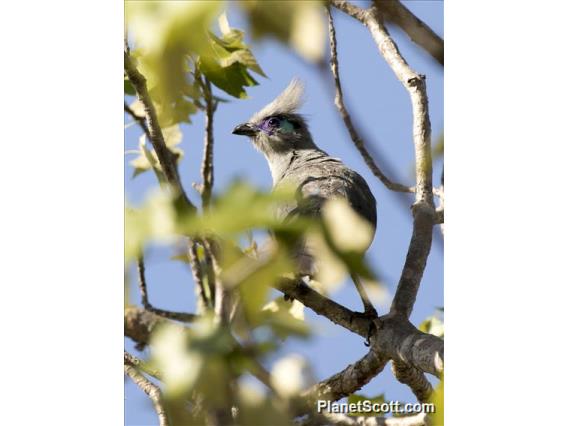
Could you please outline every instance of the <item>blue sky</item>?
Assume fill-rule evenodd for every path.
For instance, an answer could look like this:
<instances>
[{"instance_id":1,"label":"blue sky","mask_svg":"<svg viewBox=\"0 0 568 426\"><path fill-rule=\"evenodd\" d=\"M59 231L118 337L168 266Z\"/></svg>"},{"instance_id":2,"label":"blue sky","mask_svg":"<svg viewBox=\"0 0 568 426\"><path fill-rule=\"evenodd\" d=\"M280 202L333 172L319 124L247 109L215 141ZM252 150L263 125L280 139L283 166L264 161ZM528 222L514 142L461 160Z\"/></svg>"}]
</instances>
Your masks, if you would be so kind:
<instances>
[{"instance_id":1,"label":"blue sky","mask_svg":"<svg viewBox=\"0 0 568 426\"><path fill-rule=\"evenodd\" d=\"M231 134L232 129L270 101L296 76L305 81L308 99L302 110L309 119L312 135L319 146L357 171L367 180L378 202L378 228L374 242L367 254L368 260L380 274L390 293L394 292L405 257L411 233L410 198L401 203L398 197L388 190L372 175L355 149L333 104L333 91L317 69L301 60L278 42L267 40L252 44L253 52L269 79L258 77L260 85L248 90L249 98L220 105L215 115L215 192L222 191L237 176L263 188L271 187L271 177L264 157L251 146L247 139ZM379 54L367 30L354 20L334 11L338 43L340 70L347 106L369 145L394 167L402 183L413 184L412 114L408 95ZM306 318L320 332L309 341L290 341L279 355L298 353L311 360L317 378L321 379L337 372L367 353L362 339L306 311ZM150 300L155 306L166 309L191 311L195 308L191 274L184 264L168 261L173 250L154 247L146 253L147 274ZM428 55L414 46L403 33L392 27L391 33L409 64L417 71L427 76L433 143L443 130L443 70ZM439 237L432 250L411 320L416 324L434 312L435 307L443 306L443 252ZM185 155L180 167L182 181L192 200L198 202L198 195L191 187L191 182L200 182L199 168L202 156L203 114L192 116L193 123L182 127L184 135L182 145ZM146 396L131 381L126 381L125 417L127 425L150 425L156 423L156 417ZM394 380L389 367L360 391L370 396L385 392L386 398L414 402L414 397L406 387ZM439 1L403 2L439 35L443 36L443 3ZM125 156L125 198L134 203L141 201L147 192L157 184L151 172L131 180L132 170L127 162L133 157ZM360 301L352 285L347 283L331 298L353 309L360 310ZM125 131L125 150L136 149L141 130L133 125ZM231 25L246 31L246 24L236 8L232 6L227 14ZM439 185L440 164L434 164L434 182ZM139 303L139 296L134 286L131 302ZM126 349L136 353L131 342L125 339Z\"/></svg>"}]
</instances>

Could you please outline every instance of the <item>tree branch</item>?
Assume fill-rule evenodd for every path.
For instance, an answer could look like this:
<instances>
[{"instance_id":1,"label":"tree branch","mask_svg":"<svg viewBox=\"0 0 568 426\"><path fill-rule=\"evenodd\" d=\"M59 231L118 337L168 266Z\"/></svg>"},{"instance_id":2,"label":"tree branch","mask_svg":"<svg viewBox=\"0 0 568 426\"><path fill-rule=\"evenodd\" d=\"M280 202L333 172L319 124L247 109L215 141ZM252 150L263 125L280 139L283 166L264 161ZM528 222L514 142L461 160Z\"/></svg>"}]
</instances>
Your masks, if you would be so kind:
<instances>
[{"instance_id":1,"label":"tree branch","mask_svg":"<svg viewBox=\"0 0 568 426\"><path fill-rule=\"evenodd\" d=\"M368 383L383 370L389 359L382 356L371 350L362 358L355 363L348 365L345 369L326 379L318 383L302 393L301 398L305 405L312 403L317 400L328 400L335 401L352 394ZM303 414L309 411L302 411L295 414L297 415ZM313 412L313 406L309 409Z\"/></svg>"},{"instance_id":2,"label":"tree branch","mask_svg":"<svg viewBox=\"0 0 568 426\"><path fill-rule=\"evenodd\" d=\"M443 340L435 336L423 333L417 329L403 316L390 314L373 321L363 314L352 311L318 293L300 280L296 281L283 279L276 288L285 294L298 300L316 313L325 317L331 321L365 338L369 336L374 327L375 331L371 339L373 349L378 355L410 365L422 371L439 377L443 369L443 354L444 344Z\"/></svg>"},{"instance_id":3,"label":"tree branch","mask_svg":"<svg viewBox=\"0 0 568 426\"><path fill-rule=\"evenodd\" d=\"M428 206L426 207L422 204L415 204L413 207L414 220L413 225L413 231L404 266L390 310L390 314L395 315L400 315L406 318L409 318L413 308L421 281L426 265L432 242L434 217L434 210Z\"/></svg>"},{"instance_id":4,"label":"tree branch","mask_svg":"<svg viewBox=\"0 0 568 426\"><path fill-rule=\"evenodd\" d=\"M393 417L387 418L380 416L375 417L369 416L362 416L356 417L338 413L322 412L302 420L294 423L298 426L320 426L324 425L343 426L431 426L427 419L426 414L422 413L414 415L401 417Z\"/></svg>"},{"instance_id":5,"label":"tree branch","mask_svg":"<svg viewBox=\"0 0 568 426\"><path fill-rule=\"evenodd\" d=\"M192 275L194 281L197 304L197 313L202 314L206 308L212 308L213 304L210 298L211 294L207 292L205 287L203 265L199 262L197 250L198 244L196 240L190 240L188 243L188 259L191 267Z\"/></svg>"},{"instance_id":6,"label":"tree branch","mask_svg":"<svg viewBox=\"0 0 568 426\"><path fill-rule=\"evenodd\" d=\"M198 316L194 314L188 313L176 312L159 309L152 306L148 300L147 287L145 275L145 267L144 260L142 256L138 257L137 265L139 282L139 286L141 294L142 300L142 304L145 309L157 315L167 318L179 321L188 322L193 322Z\"/></svg>"},{"instance_id":7,"label":"tree branch","mask_svg":"<svg viewBox=\"0 0 568 426\"><path fill-rule=\"evenodd\" d=\"M124 369L125 373L131 378L136 385L146 393L151 400L154 406L158 416L160 426L168 426L169 424L168 418L164 407L161 389L146 378L132 365L126 362L125 361Z\"/></svg>"},{"instance_id":8,"label":"tree branch","mask_svg":"<svg viewBox=\"0 0 568 426\"><path fill-rule=\"evenodd\" d=\"M157 370L149 366L146 362L124 350L124 363L131 365L141 371L161 381L163 380L161 373Z\"/></svg>"},{"instance_id":9,"label":"tree branch","mask_svg":"<svg viewBox=\"0 0 568 426\"><path fill-rule=\"evenodd\" d=\"M433 391L433 387L421 371L398 361L392 361L392 372L398 381L409 386L419 402L424 403L428 401Z\"/></svg>"},{"instance_id":10,"label":"tree branch","mask_svg":"<svg viewBox=\"0 0 568 426\"><path fill-rule=\"evenodd\" d=\"M124 105L124 109L140 126L148 139L148 140L152 139L148 128L145 121L145 118L136 114L125 101Z\"/></svg>"},{"instance_id":11,"label":"tree branch","mask_svg":"<svg viewBox=\"0 0 568 426\"><path fill-rule=\"evenodd\" d=\"M369 330L372 325L372 321L364 315L350 310L332 300L327 298L316 291L300 280L281 279L276 288L286 295L290 297L298 300L318 314L325 317L334 323L366 338L369 334Z\"/></svg>"},{"instance_id":12,"label":"tree branch","mask_svg":"<svg viewBox=\"0 0 568 426\"><path fill-rule=\"evenodd\" d=\"M378 352L391 359L395 362L400 362L415 368L423 372L431 374L439 378L442 373L444 366L444 341L439 337L429 334L423 333L411 324L405 317L388 314L375 321L377 331L371 338L372 347Z\"/></svg>"},{"instance_id":13,"label":"tree branch","mask_svg":"<svg viewBox=\"0 0 568 426\"><path fill-rule=\"evenodd\" d=\"M426 24L418 18L398 0L375 0L375 4L384 14L386 19L401 28L409 37L412 41L430 54L440 65L444 66L444 40L439 36Z\"/></svg>"},{"instance_id":14,"label":"tree branch","mask_svg":"<svg viewBox=\"0 0 568 426\"><path fill-rule=\"evenodd\" d=\"M213 117L216 106L213 99L211 89L211 84L208 79L205 78L205 82L203 84L203 90L206 103L205 126L204 151L201 169L202 181L201 193L204 211L209 208L214 178L213 171L213 146L214 142L213 133Z\"/></svg>"},{"instance_id":15,"label":"tree branch","mask_svg":"<svg viewBox=\"0 0 568 426\"><path fill-rule=\"evenodd\" d=\"M400 315L408 319L412 311L431 247L432 243L432 233L435 217L433 198L432 181L431 129L428 111L428 102L426 90L425 76L417 74L408 64L402 56L384 25L383 18L376 6L372 6L368 9L362 9L342 0L331 0L332 4L337 8L363 23L368 29L379 51L395 75L407 90L410 97L413 113L413 139L415 152L416 184L415 203L413 207L414 220L412 236L404 265L390 311L390 315Z\"/></svg>"},{"instance_id":16,"label":"tree branch","mask_svg":"<svg viewBox=\"0 0 568 426\"><path fill-rule=\"evenodd\" d=\"M158 121L156 110L148 92L145 78L138 70L132 61L129 52L126 41L125 43L124 60L125 71L129 80L136 91L138 99L142 104L144 108L149 134L149 139L155 151L167 181L170 186L174 189L190 211L194 212L196 209L187 196L181 183L176 163L176 158L166 145L164 137Z\"/></svg>"},{"instance_id":17,"label":"tree branch","mask_svg":"<svg viewBox=\"0 0 568 426\"><path fill-rule=\"evenodd\" d=\"M339 74L339 65L337 57L337 43L335 29L331 12L327 7L328 16L330 49L331 53L330 66L334 78L335 88L335 97L334 102L340 114L354 144L372 173L389 189L394 191L401 192L412 193L415 189L392 181L382 172L373 159L366 147L364 142L355 128L352 121L343 99L343 94Z\"/></svg>"}]
</instances>

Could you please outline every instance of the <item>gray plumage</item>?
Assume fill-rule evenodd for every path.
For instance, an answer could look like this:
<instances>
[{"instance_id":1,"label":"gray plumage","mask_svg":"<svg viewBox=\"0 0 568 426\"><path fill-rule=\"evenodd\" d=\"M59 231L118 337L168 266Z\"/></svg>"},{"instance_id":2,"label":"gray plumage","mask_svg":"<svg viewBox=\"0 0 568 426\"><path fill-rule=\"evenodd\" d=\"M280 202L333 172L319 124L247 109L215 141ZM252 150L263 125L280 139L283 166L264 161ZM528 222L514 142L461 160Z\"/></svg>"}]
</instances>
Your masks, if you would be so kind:
<instances>
[{"instance_id":1,"label":"gray plumage","mask_svg":"<svg viewBox=\"0 0 568 426\"><path fill-rule=\"evenodd\" d=\"M233 133L250 136L255 146L265 155L272 175L274 187L286 184L295 186L301 195L299 205L286 206L278 214L284 219L290 214L300 213L311 215L319 215L323 202L328 199L336 197L345 198L356 212L376 227L376 202L366 182L360 175L343 164L339 159L331 157L314 143L305 119L296 112L303 102L303 86L298 80L293 80L285 90L273 101L260 111L254 114L245 124L237 126ZM290 123L293 128L287 131L285 126L270 126L268 122L272 118L276 118L281 123Z\"/></svg>"},{"instance_id":2,"label":"gray plumage","mask_svg":"<svg viewBox=\"0 0 568 426\"><path fill-rule=\"evenodd\" d=\"M375 230L377 221L376 210L376 201L364 179L357 173L346 166L339 159L331 157L314 143L305 119L297 112L303 101L303 87L299 80L292 80L288 87L275 99L263 109L252 116L247 122L236 127L232 133L250 137L255 147L266 157L273 179L273 186L290 185L297 189L297 202L282 206L277 213L281 219L287 220L296 215L320 216L324 201L334 198L344 198L357 213L368 221ZM309 248L304 247L298 257L309 257ZM305 262L300 261L300 271L312 274L301 264Z\"/></svg>"}]
</instances>

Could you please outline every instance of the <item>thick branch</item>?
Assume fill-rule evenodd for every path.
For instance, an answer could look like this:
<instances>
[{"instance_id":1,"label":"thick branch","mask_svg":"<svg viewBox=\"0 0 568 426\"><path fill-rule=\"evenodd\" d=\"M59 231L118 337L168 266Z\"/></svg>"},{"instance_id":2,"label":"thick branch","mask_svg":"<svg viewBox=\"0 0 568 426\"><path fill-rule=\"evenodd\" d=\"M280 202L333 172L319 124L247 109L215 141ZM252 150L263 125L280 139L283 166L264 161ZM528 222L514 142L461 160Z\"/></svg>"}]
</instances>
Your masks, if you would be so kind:
<instances>
[{"instance_id":1,"label":"thick branch","mask_svg":"<svg viewBox=\"0 0 568 426\"><path fill-rule=\"evenodd\" d=\"M374 326L376 330L372 339L373 349L378 355L408 364L424 372L439 376L443 369L443 340L435 336L423 333L417 329L403 316L389 314L374 322L364 315L352 311L320 294L301 281L281 280L278 287L283 293L296 299L318 314L343 327L367 339Z\"/></svg>"},{"instance_id":2,"label":"thick branch","mask_svg":"<svg viewBox=\"0 0 568 426\"><path fill-rule=\"evenodd\" d=\"M335 401L352 394L368 383L383 370L389 359L379 355L373 349L362 358L355 363L348 366L340 372L316 384L306 391L301 396L302 400L308 404L313 403L317 400L328 400ZM315 405L308 407L313 410ZM298 415L304 413L296 413Z\"/></svg>"},{"instance_id":3,"label":"thick branch","mask_svg":"<svg viewBox=\"0 0 568 426\"><path fill-rule=\"evenodd\" d=\"M195 211L195 207L188 198L181 183L176 163L176 158L166 145L164 137L160 126L158 120L156 111L147 89L145 77L140 73L132 61L127 48L125 48L124 55L124 65L127 76L136 91L138 99L142 104L144 108L149 134L149 139L155 151L165 176L168 183L177 193L191 211Z\"/></svg>"},{"instance_id":4,"label":"thick branch","mask_svg":"<svg viewBox=\"0 0 568 426\"><path fill-rule=\"evenodd\" d=\"M372 346L375 350L396 362L404 363L421 371L427 373L440 377L444 367L443 363L444 359L444 341L439 337L429 334L424 333L415 328L406 318L396 315L389 314L380 318L376 321L377 331L371 339Z\"/></svg>"},{"instance_id":5,"label":"thick branch","mask_svg":"<svg viewBox=\"0 0 568 426\"><path fill-rule=\"evenodd\" d=\"M444 66L444 40L439 36L426 24L418 18L411 12L398 0L375 0L375 4L384 14L386 19L401 28L409 37L413 42L428 52L440 65Z\"/></svg>"},{"instance_id":6,"label":"thick branch","mask_svg":"<svg viewBox=\"0 0 568 426\"><path fill-rule=\"evenodd\" d=\"M405 262L393 301L390 310L391 314L400 315L409 318L413 308L424 271L431 246L433 233L434 213L432 208L426 207L422 204L415 204L413 207L414 218L413 231Z\"/></svg>"},{"instance_id":7,"label":"thick branch","mask_svg":"<svg viewBox=\"0 0 568 426\"><path fill-rule=\"evenodd\" d=\"M154 406L158 416L160 426L166 426L170 424L165 410L161 391L158 386L152 383L147 379L133 366L131 364L125 363L124 368L125 373L132 379L134 383L142 389L148 396L151 400Z\"/></svg>"},{"instance_id":8,"label":"thick branch","mask_svg":"<svg viewBox=\"0 0 568 426\"><path fill-rule=\"evenodd\" d=\"M415 152L416 184L415 203L413 207L414 218L413 233L406 259L390 312L395 315L399 315L409 318L412 311L431 247L432 239L432 230L435 218L433 198L432 183L431 129L428 111L428 102L426 90L425 76L417 74L408 64L402 56L384 25L383 19L376 6L366 9L362 9L342 0L331 0L333 5L364 24L370 32L381 54L399 80L408 91L412 105L413 115L413 139Z\"/></svg>"},{"instance_id":9,"label":"thick branch","mask_svg":"<svg viewBox=\"0 0 568 426\"><path fill-rule=\"evenodd\" d=\"M369 30L381 54L409 93L413 111L413 134L416 162L416 202L433 206L432 181L431 136L431 129L428 110L428 102L426 90L425 76L417 74L407 63L400 53L396 45L386 29L376 8L372 7L368 10L364 23Z\"/></svg>"},{"instance_id":10,"label":"thick branch","mask_svg":"<svg viewBox=\"0 0 568 426\"><path fill-rule=\"evenodd\" d=\"M336 426L430 426L426 414L422 413L410 416L385 418L381 416L374 417L370 416L362 416L356 417L338 413L322 412L321 414L314 415L295 423L298 426L320 426L324 425L329 426L331 425Z\"/></svg>"},{"instance_id":11,"label":"thick branch","mask_svg":"<svg viewBox=\"0 0 568 426\"><path fill-rule=\"evenodd\" d=\"M421 371L398 361L392 361L392 370L394 375L398 381L409 386L416 397L418 401L425 403L428 401L433 391L433 387Z\"/></svg>"},{"instance_id":12,"label":"thick branch","mask_svg":"<svg viewBox=\"0 0 568 426\"><path fill-rule=\"evenodd\" d=\"M375 162L366 147L364 142L355 128L352 121L343 99L343 94L339 74L339 65L337 57L337 43L333 19L331 11L327 8L329 23L329 35L331 56L330 63L331 70L334 78L335 88L335 97L334 101L355 146L361 155L367 165L372 172L388 189L399 192L405 192L410 193L414 192L414 188L409 187L392 181L384 174Z\"/></svg>"}]
</instances>

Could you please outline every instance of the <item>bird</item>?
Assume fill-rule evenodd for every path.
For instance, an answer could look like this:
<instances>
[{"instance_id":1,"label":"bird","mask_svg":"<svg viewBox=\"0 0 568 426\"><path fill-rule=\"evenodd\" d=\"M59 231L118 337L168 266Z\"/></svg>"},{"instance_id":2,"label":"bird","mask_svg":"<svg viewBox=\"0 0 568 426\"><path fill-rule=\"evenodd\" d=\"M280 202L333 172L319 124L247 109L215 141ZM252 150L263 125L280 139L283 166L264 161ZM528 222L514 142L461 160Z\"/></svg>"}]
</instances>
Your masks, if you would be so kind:
<instances>
[{"instance_id":1,"label":"bird","mask_svg":"<svg viewBox=\"0 0 568 426\"><path fill-rule=\"evenodd\" d=\"M284 185L293 187L296 191L297 199L296 203L287 203L279 207L277 213L277 218L285 221L297 216L320 218L326 202L335 198L344 199L354 211L371 225L372 233L369 245L374 237L377 224L376 200L364 178L356 172L345 165L340 159L332 157L316 145L309 129L306 118L298 112L304 101L304 84L295 77L277 97L244 123L237 125L231 133L249 137L254 147L265 156L271 173L274 189ZM314 264L312 249L305 244L297 252L295 257L299 275L311 277L317 268ZM352 274L352 278L362 300L365 314L376 316L376 312L356 274Z\"/></svg>"}]
</instances>

